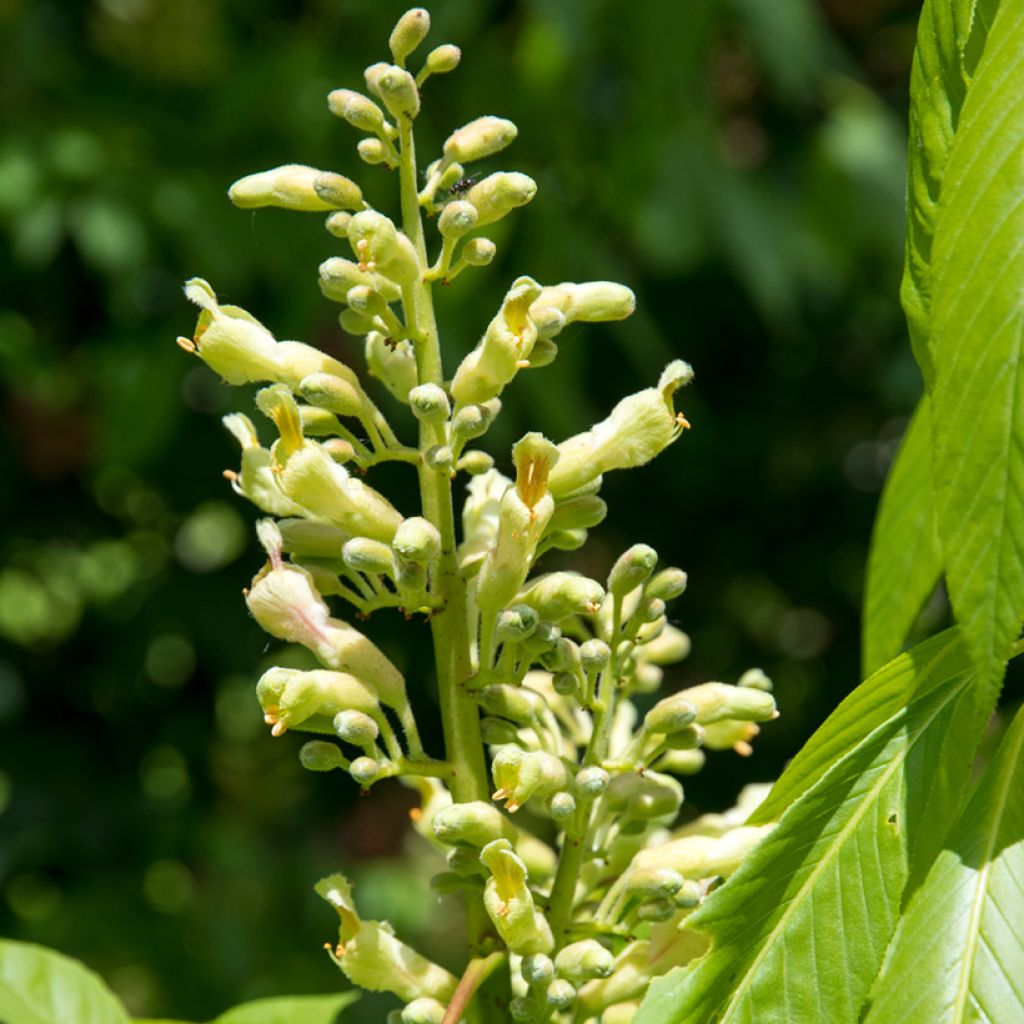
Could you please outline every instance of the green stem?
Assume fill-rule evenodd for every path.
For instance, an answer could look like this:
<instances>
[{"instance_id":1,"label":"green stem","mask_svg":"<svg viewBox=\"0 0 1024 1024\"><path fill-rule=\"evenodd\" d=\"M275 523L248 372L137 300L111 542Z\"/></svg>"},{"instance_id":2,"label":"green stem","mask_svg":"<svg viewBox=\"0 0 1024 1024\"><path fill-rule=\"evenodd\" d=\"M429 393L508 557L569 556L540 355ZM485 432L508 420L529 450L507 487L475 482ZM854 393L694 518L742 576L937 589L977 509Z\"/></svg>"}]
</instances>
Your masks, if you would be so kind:
<instances>
[{"instance_id":1,"label":"green stem","mask_svg":"<svg viewBox=\"0 0 1024 1024\"><path fill-rule=\"evenodd\" d=\"M442 1024L458 1024L469 1002L480 986L506 958L506 953L499 951L484 957L472 959L467 966L456 988L442 1020Z\"/></svg>"},{"instance_id":2,"label":"green stem","mask_svg":"<svg viewBox=\"0 0 1024 1024\"><path fill-rule=\"evenodd\" d=\"M421 464L418 468L423 515L436 526L441 536L441 550L434 585L441 607L431 620L446 759L452 767L450 786L455 802L488 800L487 776L476 701L463 684L472 673L471 642L468 626L465 586L458 573L454 516L450 477ZM405 323L412 328L420 383L433 383L443 386L442 360L430 284L422 278L408 289L412 307L405 309ZM400 179L403 228L417 252L423 275L429 267L417 193L417 169L411 120L399 117L400 142ZM467 911L471 943L478 944L489 923L478 900L469 900ZM435 442L433 427L420 423L420 449L422 453Z\"/></svg>"}]
</instances>

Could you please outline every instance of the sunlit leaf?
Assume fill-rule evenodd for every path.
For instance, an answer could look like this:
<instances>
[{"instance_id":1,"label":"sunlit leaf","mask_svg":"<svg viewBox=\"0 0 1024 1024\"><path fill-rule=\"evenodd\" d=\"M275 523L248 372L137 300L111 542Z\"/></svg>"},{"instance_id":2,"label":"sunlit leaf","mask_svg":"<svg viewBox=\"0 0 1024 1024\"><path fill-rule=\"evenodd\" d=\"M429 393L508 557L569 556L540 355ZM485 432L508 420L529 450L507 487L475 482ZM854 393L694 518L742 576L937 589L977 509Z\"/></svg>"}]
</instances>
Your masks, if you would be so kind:
<instances>
[{"instance_id":1,"label":"sunlit leaf","mask_svg":"<svg viewBox=\"0 0 1024 1024\"><path fill-rule=\"evenodd\" d=\"M963 815L950 834L951 841L941 853L900 924L866 1024L963 1024L980 1020L995 1024L1015 1024L1024 1018L1024 875L1024 709L1020 710ZM920 979L920 984L908 984L908 979Z\"/></svg>"},{"instance_id":2,"label":"sunlit leaf","mask_svg":"<svg viewBox=\"0 0 1024 1024\"><path fill-rule=\"evenodd\" d=\"M330 995L274 997L251 1001L232 1008L216 1018L209 1024L335 1024L339 1021L342 1010L358 998L358 993L349 991ZM187 1024L173 1019L135 1019L132 1024Z\"/></svg>"}]
</instances>

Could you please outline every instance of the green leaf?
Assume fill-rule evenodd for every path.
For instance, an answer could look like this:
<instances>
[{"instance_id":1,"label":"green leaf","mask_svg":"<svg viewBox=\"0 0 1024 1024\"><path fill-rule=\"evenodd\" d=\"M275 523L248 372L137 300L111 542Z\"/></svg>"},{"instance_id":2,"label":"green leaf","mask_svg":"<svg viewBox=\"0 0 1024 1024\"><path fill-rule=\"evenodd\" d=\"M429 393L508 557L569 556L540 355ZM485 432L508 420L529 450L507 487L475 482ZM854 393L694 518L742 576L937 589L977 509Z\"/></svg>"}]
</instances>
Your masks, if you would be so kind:
<instances>
[{"instance_id":1,"label":"green leaf","mask_svg":"<svg viewBox=\"0 0 1024 1024\"><path fill-rule=\"evenodd\" d=\"M831 767L857 749L873 731L886 725L910 702L915 692L933 680L954 678L971 670L970 658L960 639L958 630L953 628L916 646L910 651L899 656L874 674L847 696L792 760L765 800L751 816L750 824L764 824L777 820L786 809L816 784Z\"/></svg>"},{"instance_id":2,"label":"green leaf","mask_svg":"<svg viewBox=\"0 0 1024 1024\"><path fill-rule=\"evenodd\" d=\"M128 1018L121 1004L97 975L80 963L56 952L35 945L0 939L0 1024L128 1024Z\"/></svg>"},{"instance_id":3,"label":"green leaf","mask_svg":"<svg viewBox=\"0 0 1024 1024\"><path fill-rule=\"evenodd\" d=\"M358 992L348 991L338 994L265 998L241 1004L227 1011L209 1024L301 1024L336 1024L342 1010L358 999ZM138 1019L132 1024L186 1024L186 1022L168 1020Z\"/></svg>"},{"instance_id":4,"label":"green leaf","mask_svg":"<svg viewBox=\"0 0 1024 1024\"><path fill-rule=\"evenodd\" d=\"M957 812L981 721L972 698L971 673L961 649L945 635L902 656L920 667L919 682L908 703L890 707L885 719L866 721L858 739L851 717L832 767L805 769L809 787L784 813L777 827L687 922L709 936L712 948L700 961L653 981L635 1024L731 1024L741 1022L826 1021L830 1024L855 1024L898 920L904 893L924 876L944 838L946 828ZM865 685L892 698L883 670Z\"/></svg>"},{"instance_id":5,"label":"green leaf","mask_svg":"<svg viewBox=\"0 0 1024 1024\"><path fill-rule=\"evenodd\" d=\"M952 842L942 851L899 926L884 974L877 985L867 1024L964 1024L984 1020L992 1024L1016 1024L1024 1019L1024 923L1021 919L1024 891L1024 712L1021 708L958 824L950 833ZM922 983L907 985L907 979L916 979Z\"/></svg>"},{"instance_id":6,"label":"green leaf","mask_svg":"<svg viewBox=\"0 0 1024 1024\"><path fill-rule=\"evenodd\" d=\"M905 269L901 293L915 355L930 391L933 378L931 349L932 248L943 195L945 174L963 106L1000 0L926 0L921 14L911 76L907 194L907 235Z\"/></svg>"},{"instance_id":7,"label":"green leaf","mask_svg":"<svg viewBox=\"0 0 1024 1024\"><path fill-rule=\"evenodd\" d=\"M898 654L923 605L933 591L942 573L942 557L936 528L933 502L930 453L932 434L929 400L926 395L920 401L902 442L885 485L874 527L868 565L864 609L862 668L865 674L873 672Z\"/></svg>"},{"instance_id":8,"label":"green leaf","mask_svg":"<svg viewBox=\"0 0 1024 1024\"><path fill-rule=\"evenodd\" d=\"M1024 61L1024 4L1004 3L998 10L960 114L960 120L944 174L932 255L931 343L935 376L932 394L934 447L932 460L938 524L951 603L977 667L983 702L988 702L998 690L1009 651L1024 618L1024 309L1021 299L1024 288L1024 205L1021 201L1021 168L1024 163ZM984 17L987 6L979 4L974 17Z\"/></svg>"}]
</instances>

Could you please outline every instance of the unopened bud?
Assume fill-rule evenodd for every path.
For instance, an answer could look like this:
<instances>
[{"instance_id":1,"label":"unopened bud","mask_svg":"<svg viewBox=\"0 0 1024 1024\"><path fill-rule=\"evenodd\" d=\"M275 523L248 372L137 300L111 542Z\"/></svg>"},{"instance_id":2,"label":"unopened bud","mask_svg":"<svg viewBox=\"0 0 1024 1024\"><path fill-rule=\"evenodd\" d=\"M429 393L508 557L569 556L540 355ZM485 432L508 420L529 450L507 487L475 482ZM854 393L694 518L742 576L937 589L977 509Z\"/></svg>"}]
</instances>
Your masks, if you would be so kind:
<instances>
[{"instance_id":1,"label":"unopened bud","mask_svg":"<svg viewBox=\"0 0 1024 1024\"><path fill-rule=\"evenodd\" d=\"M415 118L420 108L419 92L412 75L401 67L389 66L376 77L378 93L388 111L395 117Z\"/></svg>"},{"instance_id":2,"label":"unopened bud","mask_svg":"<svg viewBox=\"0 0 1024 1024\"><path fill-rule=\"evenodd\" d=\"M404 13L398 20L389 38L389 47L394 58L397 63L403 65L406 59L425 40L430 28L430 14L423 8L412 8Z\"/></svg>"},{"instance_id":3,"label":"unopened bud","mask_svg":"<svg viewBox=\"0 0 1024 1024\"><path fill-rule=\"evenodd\" d=\"M385 543L365 537L354 537L345 543L342 550L342 556L346 565L355 571L376 574L393 574L395 570L394 555L391 548Z\"/></svg>"},{"instance_id":4,"label":"unopened bud","mask_svg":"<svg viewBox=\"0 0 1024 1024\"><path fill-rule=\"evenodd\" d=\"M625 887L630 894L646 899L651 899L673 897L683 888L685 880L681 874L670 867L652 865L652 866L631 870L624 876Z\"/></svg>"},{"instance_id":5,"label":"unopened bud","mask_svg":"<svg viewBox=\"0 0 1024 1024\"><path fill-rule=\"evenodd\" d=\"M703 769L707 758L701 749L689 749L687 750L669 750L656 761L655 767L658 771L685 776L695 775Z\"/></svg>"},{"instance_id":6,"label":"unopened bud","mask_svg":"<svg viewBox=\"0 0 1024 1024\"><path fill-rule=\"evenodd\" d=\"M611 653L608 644L599 639L591 639L580 645L580 657L581 665L586 672L593 674L603 671L609 662Z\"/></svg>"},{"instance_id":7,"label":"unopened bud","mask_svg":"<svg viewBox=\"0 0 1024 1024\"><path fill-rule=\"evenodd\" d=\"M357 145L357 152L360 158L366 163L372 166L378 165L385 162L387 158L387 152L381 140L375 137L361 139Z\"/></svg>"},{"instance_id":8,"label":"unopened bud","mask_svg":"<svg viewBox=\"0 0 1024 1024\"><path fill-rule=\"evenodd\" d=\"M370 757L365 756L354 759L349 769L350 776L357 784L364 788L368 787L378 780L382 772L382 764Z\"/></svg>"},{"instance_id":9,"label":"unopened bud","mask_svg":"<svg viewBox=\"0 0 1024 1024\"><path fill-rule=\"evenodd\" d=\"M524 957L521 966L521 970L524 980L531 985L546 985L554 978L555 972L554 964L550 957L543 953L539 953Z\"/></svg>"},{"instance_id":10,"label":"unopened bud","mask_svg":"<svg viewBox=\"0 0 1024 1024\"><path fill-rule=\"evenodd\" d=\"M410 343L402 342L396 345L389 344L386 338L377 330L367 332L364 351L368 369L371 375L381 381L392 395L401 402L406 402L417 381L417 371L415 353Z\"/></svg>"},{"instance_id":11,"label":"unopened bud","mask_svg":"<svg viewBox=\"0 0 1024 1024\"><path fill-rule=\"evenodd\" d=\"M478 404L468 405L458 409L453 418L451 432L453 444L459 445L483 435L490 426L501 407L500 400L495 398Z\"/></svg>"},{"instance_id":12,"label":"unopened bud","mask_svg":"<svg viewBox=\"0 0 1024 1024\"><path fill-rule=\"evenodd\" d=\"M577 678L573 673L567 672L561 672L554 675L552 679L552 688L560 695L566 697L577 697L579 690L579 682Z\"/></svg>"},{"instance_id":13,"label":"unopened bud","mask_svg":"<svg viewBox=\"0 0 1024 1024\"><path fill-rule=\"evenodd\" d=\"M479 693L478 697L481 708L489 714L503 717L523 725L532 724L543 712L547 706L543 696L530 688L505 684L493 684L483 688Z\"/></svg>"},{"instance_id":14,"label":"unopened bud","mask_svg":"<svg viewBox=\"0 0 1024 1024\"><path fill-rule=\"evenodd\" d=\"M381 294L386 302L396 302L400 297L401 293L398 286L382 275L366 270L362 270L355 262L339 257L330 257L319 266L319 282L321 290L325 297L337 302L347 302L350 290L358 286L365 286ZM346 231L344 237L348 237L347 229L352 219L352 214L346 214Z\"/></svg>"},{"instance_id":15,"label":"unopened bud","mask_svg":"<svg viewBox=\"0 0 1024 1024\"><path fill-rule=\"evenodd\" d=\"M570 982L564 979L558 978L551 982L546 991L546 1002L552 1007L559 1010L568 1009L576 999L576 990Z\"/></svg>"},{"instance_id":16,"label":"unopened bud","mask_svg":"<svg viewBox=\"0 0 1024 1024\"><path fill-rule=\"evenodd\" d=\"M561 630L557 624L545 620L541 620L533 634L524 642L528 652L533 655L541 654L552 649L561 638Z\"/></svg>"},{"instance_id":17,"label":"unopened bud","mask_svg":"<svg viewBox=\"0 0 1024 1024\"><path fill-rule=\"evenodd\" d=\"M328 373L314 373L302 379L299 385L299 391L303 398L312 405L342 416L359 416L364 412L366 407L364 399L349 382Z\"/></svg>"},{"instance_id":18,"label":"unopened bud","mask_svg":"<svg viewBox=\"0 0 1024 1024\"><path fill-rule=\"evenodd\" d=\"M355 91L346 89L336 89L328 94L328 105L330 112L357 129L369 133L378 133L384 128L384 112L369 98Z\"/></svg>"},{"instance_id":19,"label":"unopened bud","mask_svg":"<svg viewBox=\"0 0 1024 1024\"><path fill-rule=\"evenodd\" d=\"M563 636L547 651L541 655L541 660L545 668L552 672L564 672L576 670L580 663L578 645L567 637Z\"/></svg>"},{"instance_id":20,"label":"unopened bud","mask_svg":"<svg viewBox=\"0 0 1024 1024\"><path fill-rule=\"evenodd\" d=\"M604 588L594 580L573 572L551 572L528 581L517 597L518 602L534 608L540 618L556 622L573 615L592 616L598 611L605 596Z\"/></svg>"},{"instance_id":21,"label":"unopened bud","mask_svg":"<svg viewBox=\"0 0 1024 1024\"><path fill-rule=\"evenodd\" d=\"M718 682L709 682L685 689L665 700L687 701L696 711L696 721L703 726L725 720L738 720L752 722L767 721L776 716L776 704L771 694L754 688L732 686Z\"/></svg>"},{"instance_id":22,"label":"unopened bud","mask_svg":"<svg viewBox=\"0 0 1024 1024\"><path fill-rule=\"evenodd\" d=\"M489 746L495 746L518 742L518 730L515 724L503 719L489 716L481 719L480 728L482 741Z\"/></svg>"},{"instance_id":23,"label":"unopened bud","mask_svg":"<svg viewBox=\"0 0 1024 1024\"><path fill-rule=\"evenodd\" d=\"M446 1007L437 1000L427 997L423 997L410 1002L400 1013L401 1024L441 1024L445 1015Z\"/></svg>"},{"instance_id":24,"label":"unopened bud","mask_svg":"<svg viewBox=\"0 0 1024 1024\"><path fill-rule=\"evenodd\" d=\"M627 773L618 775L611 779L603 798L606 812L619 815L624 820L645 820L674 817L683 801L683 790L679 783L669 776L650 771L642 773Z\"/></svg>"},{"instance_id":25,"label":"unopened bud","mask_svg":"<svg viewBox=\"0 0 1024 1024\"><path fill-rule=\"evenodd\" d=\"M549 526L550 530L590 529L598 525L605 519L607 512L607 502L595 495L586 495L556 503L555 509Z\"/></svg>"},{"instance_id":26,"label":"unopened bud","mask_svg":"<svg viewBox=\"0 0 1024 1024\"><path fill-rule=\"evenodd\" d=\"M356 312L368 318L380 316L385 312L387 304L381 295L370 287L359 285L349 290L346 294L346 302Z\"/></svg>"},{"instance_id":27,"label":"unopened bud","mask_svg":"<svg viewBox=\"0 0 1024 1024\"><path fill-rule=\"evenodd\" d=\"M373 320L349 308L342 311L339 315L339 324L345 333L355 336L368 335L376 326Z\"/></svg>"},{"instance_id":28,"label":"unopened bud","mask_svg":"<svg viewBox=\"0 0 1024 1024\"><path fill-rule=\"evenodd\" d=\"M548 811L552 818L556 820L562 820L571 816L576 811L576 801L569 792L562 791L554 794L549 798L548 805Z\"/></svg>"},{"instance_id":29,"label":"unopened bud","mask_svg":"<svg viewBox=\"0 0 1024 1024\"><path fill-rule=\"evenodd\" d=\"M630 548L620 556L614 565L608 577L608 590L610 594L621 599L643 584L650 576L657 562L658 556L656 551L647 545L637 544Z\"/></svg>"},{"instance_id":30,"label":"unopened bud","mask_svg":"<svg viewBox=\"0 0 1024 1024\"><path fill-rule=\"evenodd\" d=\"M357 210L363 207L363 199L360 187L350 179L342 175L331 172L322 172L313 180L313 186L317 196L334 208L342 210Z\"/></svg>"},{"instance_id":31,"label":"unopened bud","mask_svg":"<svg viewBox=\"0 0 1024 1024\"><path fill-rule=\"evenodd\" d=\"M531 317L548 319L547 310L556 309L562 316L564 324L580 321L587 322L601 322L623 320L635 311L635 295L628 287L617 283L605 281L596 281L578 284L568 282L544 289L531 309ZM552 337L558 332L550 333L550 327L544 336Z\"/></svg>"},{"instance_id":32,"label":"unopened bud","mask_svg":"<svg viewBox=\"0 0 1024 1024\"><path fill-rule=\"evenodd\" d=\"M539 617L535 609L525 604L517 603L504 610L499 614L496 628L496 635L499 642L506 642L519 643L532 636L538 625Z\"/></svg>"},{"instance_id":33,"label":"unopened bud","mask_svg":"<svg viewBox=\"0 0 1024 1024\"><path fill-rule=\"evenodd\" d=\"M438 559L441 548L441 536L436 527L423 517L410 517L402 522L396 532L392 545L401 557L407 561L420 565L426 565Z\"/></svg>"},{"instance_id":34,"label":"unopened bud","mask_svg":"<svg viewBox=\"0 0 1024 1024\"><path fill-rule=\"evenodd\" d=\"M467 242L460 251L460 257L467 265L481 267L491 263L496 253L496 245L492 240L485 238L474 238Z\"/></svg>"},{"instance_id":35,"label":"unopened bud","mask_svg":"<svg viewBox=\"0 0 1024 1024\"><path fill-rule=\"evenodd\" d=\"M346 742L359 747L366 747L376 742L379 735L379 729L375 721L365 713L351 709L347 709L338 713L334 718L332 722L334 730L340 739Z\"/></svg>"},{"instance_id":36,"label":"unopened bud","mask_svg":"<svg viewBox=\"0 0 1024 1024\"><path fill-rule=\"evenodd\" d=\"M538 1019L535 1006L533 1000L525 996L516 996L508 1003L509 1014L512 1020L518 1024L528 1024Z\"/></svg>"},{"instance_id":37,"label":"unopened bud","mask_svg":"<svg viewBox=\"0 0 1024 1024\"><path fill-rule=\"evenodd\" d=\"M565 946L555 957L555 967L558 975L577 986L588 980L608 977L614 969L614 956L595 939L584 939Z\"/></svg>"},{"instance_id":38,"label":"unopened bud","mask_svg":"<svg viewBox=\"0 0 1024 1024\"><path fill-rule=\"evenodd\" d=\"M517 172L497 172L488 176L471 188L464 198L478 210L478 226L483 226L498 221L514 209L530 202L536 193L536 182L527 175Z\"/></svg>"},{"instance_id":39,"label":"unopened bud","mask_svg":"<svg viewBox=\"0 0 1024 1024\"><path fill-rule=\"evenodd\" d=\"M439 473L450 473L454 463L454 453L448 445L434 445L424 453L424 461L429 468Z\"/></svg>"},{"instance_id":40,"label":"unopened bud","mask_svg":"<svg viewBox=\"0 0 1024 1024\"><path fill-rule=\"evenodd\" d=\"M684 659L689 655L691 648L691 642L688 635L672 625L667 625L656 638L645 644L642 649L642 656L644 660L656 665L672 664Z\"/></svg>"},{"instance_id":41,"label":"unopened bud","mask_svg":"<svg viewBox=\"0 0 1024 1024\"><path fill-rule=\"evenodd\" d=\"M326 558L340 558L341 547L349 537L344 531L334 525L301 518L291 518L276 521L283 550L293 555Z\"/></svg>"},{"instance_id":42,"label":"unopened bud","mask_svg":"<svg viewBox=\"0 0 1024 1024\"><path fill-rule=\"evenodd\" d=\"M665 697L650 709L644 719L645 727L649 732L657 734L669 734L685 728L697 720L697 706L686 697L684 692Z\"/></svg>"},{"instance_id":43,"label":"unopened bud","mask_svg":"<svg viewBox=\"0 0 1024 1024\"><path fill-rule=\"evenodd\" d=\"M494 467L494 459L490 454L481 450L471 450L463 454L458 461L456 468L476 477L486 472Z\"/></svg>"},{"instance_id":44,"label":"unopened bud","mask_svg":"<svg viewBox=\"0 0 1024 1024\"><path fill-rule=\"evenodd\" d=\"M311 771L324 772L340 768L347 768L349 763L337 746L330 742L317 740L307 742L300 748L299 755L300 762L304 768Z\"/></svg>"},{"instance_id":45,"label":"unopened bud","mask_svg":"<svg viewBox=\"0 0 1024 1024\"><path fill-rule=\"evenodd\" d=\"M687 574L681 569L671 567L662 570L653 576L647 583L644 589L645 596L660 599L665 602L673 600L685 592L687 584Z\"/></svg>"},{"instance_id":46,"label":"unopened bud","mask_svg":"<svg viewBox=\"0 0 1024 1024\"><path fill-rule=\"evenodd\" d=\"M501 151L514 141L517 135L517 127L513 122L499 117L491 116L482 116L454 131L445 142L443 150L445 157L450 161L465 163L484 159Z\"/></svg>"},{"instance_id":47,"label":"unopened bud","mask_svg":"<svg viewBox=\"0 0 1024 1024\"><path fill-rule=\"evenodd\" d=\"M493 805L482 801L452 804L438 811L432 822L434 833L438 840L448 846L468 846L480 849L496 839L504 838L514 842L517 834L514 824Z\"/></svg>"},{"instance_id":48,"label":"unopened bud","mask_svg":"<svg viewBox=\"0 0 1024 1024\"><path fill-rule=\"evenodd\" d=\"M655 899L641 904L637 909L638 920L658 923L670 920L677 913L677 908L673 901L668 899Z\"/></svg>"},{"instance_id":49,"label":"unopened bud","mask_svg":"<svg viewBox=\"0 0 1024 1024\"><path fill-rule=\"evenodd\" d=\"M665 602L659 598L648 598L641 603L634 614L635 620L640 622L647 626L657 623L664 619L666 608ZM645 642L655 638L650 633L642 630L638 634L638 641ZM665 623L661 621L662 629Z\"/></svg>"},{"instance_id":50,"label":"unopened bud","mask_svg":"<svg viewBox=\"0 0 1024 1024\"><path fill-rule=\"evenodd\" d=\"M592 799L604 792L608 785L610 778L608 772L597 766L590 766L582 769L577 773L574 783L575 788L580 795Z\"/></svg>"},{"instance_id":51,"label":"unopened bud","mask_svg":"<svg viewBox=\"0 0 1024 1024\"><path fill-rule=\"evenodd\" d=\"M438 229L441 235L446 238L457 239L462 237L476 226L478 218L477 210L471 203L464 201L452 201L445 205L438 219Z\"/></svg>"},{"instance_id":52,"label":"unopened bud","mask_svg":"<svg viewBox=\"0 0 1024 1024\"><path fill-rule=\"evenodd\" d=\"M342 239L347 238L348 225L351 219L352 214L344 210L339 210L328 215L325 221L325 227L332 236Z\"/></svg>"},{"instance_id":53,"label":"unopened bud","mask_svg":"<svg viewBox=\"0 0 1024 1024\"><path fill-rule=\"evenodd\" d=\"M759 668L753 668L748 670L742 675L738 681L738 686L743 687L757 689L766 692L771 692L773 688L772 680Z\"/></svg>"},{"instance_id":54,"label":"unopened bud","mask_svg":"<svg viewBox=\"0 0 1024 1024\"><path fill-rule=\"evenodd\" d=\"M328 200L318 194L315 184L322 174L318 169L298 164L291 164L245 176L232 184L229 190L229 197L236 206L243 208L277 207L297 211L325 211L339 208L339 204ZM359 186L349 183L357 190Z\"/></svg>"},{"instance_id":55,"label":"unopened bud","mask_svg":"<svg viewBox=\"0 0 1024 1024\"><path fill-rule=\"evenodd\" d=\"M389 218L373 210L363 210L353 216L349 224L348 238L361 267L372 269L399 284L410 284L419 279L419 263L415 248L406 236L400 232Z\"/></svg>"},{"instance_id":56,"label":"unopened bud","mask_svg":"<svg viewBox=\"0 0 1024 1024\"><path fill-rule=\"evenodd\" d=\"M528 357L529 368L538 369L550 365L558 355L558 346L552 341L538 337Z\"/></svg>"},{"instance_id":57,"label":"unopened bud","mask_svg":"<svg viewBox=\"0 0 1024 1024\"><path fill-rule=\"evenodd\" d=\"M461 59L461 51L459 47L452 44L444 44L435 48L428 53L425 63L426 70L431 74L438 74L449 73L457 67Z\"/></svg>"},{"instance_id":58,"label":"unopened bud","mask_svg":"<svg viewBox=\"0 0 1024 1024\"><path fill-rule=\"evenodd\" d=\"M408 394L408 400L411 410L419 421L431 424L437 424L445 422L450 415L451 410L448 397L444 391L439 385L432 383L426 383L412 388Z\"/></svg>"},{"instance_id":59,"label":"unopened bud","mask_svg":"<svg viewBox=\"0 0 1024 1024\"><path fill-rule=\"evenodd\" d=\"M491 799L506 801L506 806L510 813L514 812L531 798L544 798L556 792L567 789L571 783L571 777L567 768L560 758L543 751L523 751L520 747L511 746L501 748L495 756L492 766L492 774L497 788Z\"/></svg>"}]
</instances>

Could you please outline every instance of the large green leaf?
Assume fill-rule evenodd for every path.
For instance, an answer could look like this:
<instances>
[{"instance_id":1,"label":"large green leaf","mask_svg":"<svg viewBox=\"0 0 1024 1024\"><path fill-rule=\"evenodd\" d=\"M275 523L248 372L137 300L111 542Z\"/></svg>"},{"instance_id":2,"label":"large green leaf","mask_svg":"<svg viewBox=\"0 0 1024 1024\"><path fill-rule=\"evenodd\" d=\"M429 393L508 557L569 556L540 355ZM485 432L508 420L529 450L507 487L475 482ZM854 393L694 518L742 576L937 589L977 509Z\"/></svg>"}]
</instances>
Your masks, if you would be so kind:
<instances>
[{"instance_id":1,"label":"large green leaf","mask_svg":"<svg viewBox=\"0 0 1024 1024\"><path fill-rule=\"evenodd\" d=\"M879 982L866 1024L965 1024L979 1020L995 1024L1019 1024L1024 1018L1024 828L1024 712L1021 708L956 828L900 923L886 969Z\"/></svg>"},{"instance_id":2,"label":"large green leaf","mask_svg":"<svg viewBox=\"0 0 1024 1024\"><path fill-rule=\"evenodd\" d=\"M342 1010L358 998L358 993L350 991L337 994L265 998L245 1003L230 1009L209 1024L336 1024ZM147 1019L134 1021L133 1024L187 1024L180 1021Z\"/></svg>"},{"instance_id":3,"label":"large green leaf","mask_svg":"<svg viewBox=\"0 0 1024 1024\"><path fill-rule=\"evenodd\" d=\"M1021 194L1021 168L1024 164L1024 3L1002 3L997 12L963 106L943 179L932 253L931 345L935 374L932 396L934 449L932 458L938 523L951 602L978 670L978 682L986 702L998 690L1008 652L1024 618L1024 321L1024 205ZM979 2L974 17L981 18L987 11Z\"/></svg>"},{"instance_id":4,"label":"large green leaf","mask_svg":"<svg viewBox=\"0 0 1024 1024\"><path fill-rule=\"evenodd\" d=\"M874 527L869 559L864 606L862 669L865 674L873 672L898 654L924 603L933 591L942 573L942 557L935 523L930 455L932 432L929 401L926 395L921 400L901 444L884 489Z\"/></svg>"},{"instance_id":5,"label":"large green leaf","mask_svg":"<svg viewBox=\"0 0 1024 1024\"><path fill-rule=\"evenodd\" d=\"M763 824L777 820L786 809L816 784L831 767L857 749L871 733L891 722L910 701L915 693L932 680L956 678L970 670L971 662L955 628L944 632L897 657L858 686L834 711L792 760L767 797L750 818L750 824Z\"/></svg>"},{"instance_id":6,"label":"large green leaf","mask_svg":"<svg viewBox=\"0 0 1024 1024\"><path fill-rule=\"evenodd\" d=\"M34 945L0 939L0 1024L124 1024L128 1024L128 1018L121 1004L98 976L78 962L56 952Z\"/></svg>"},{"instance_id":7,"label":"large green leaf","mask_svg":"<svg viewBox=\"0 0 1024 1024\"><path fill-rule=\"evenodd\" d=\"M854 1024L876 977L907 891L925 875L959 807L974 745L981 728L974 704L966 660L948 635L924 646L930 654L920 659L921 647L902 657L920 666L923 674L908 703L895 708L889 695L889 714L881 722L866 722L858 740L850 723L847 743L836 745L837 758L827 770L808 771L809 787L783 814L778 825L722 888L713 893L688 922L711 938L711 949L701 960L653 982L635 1024L726 1024L807 1021ZM868 688L878 691L883 671Z\"/></svg>"},{"instance_id":8,"label":"large green leaf","mask_svg":"<svg viewBox=\"0 0 1024 1024\"><path fill-rule=\"evenodd\" d=\"M1002 0L926 0L921 14L911 76L907 194L907 239L901 297L908 322L915 354L930 390L933 378L931 353L932 247L942 199L946 169L964 104L992 22Z\"/></svg>"}]
</instances>

